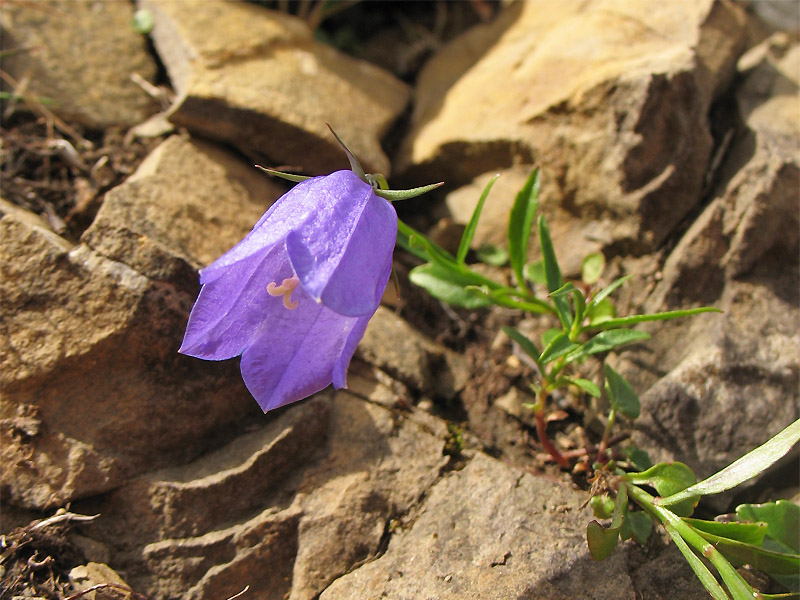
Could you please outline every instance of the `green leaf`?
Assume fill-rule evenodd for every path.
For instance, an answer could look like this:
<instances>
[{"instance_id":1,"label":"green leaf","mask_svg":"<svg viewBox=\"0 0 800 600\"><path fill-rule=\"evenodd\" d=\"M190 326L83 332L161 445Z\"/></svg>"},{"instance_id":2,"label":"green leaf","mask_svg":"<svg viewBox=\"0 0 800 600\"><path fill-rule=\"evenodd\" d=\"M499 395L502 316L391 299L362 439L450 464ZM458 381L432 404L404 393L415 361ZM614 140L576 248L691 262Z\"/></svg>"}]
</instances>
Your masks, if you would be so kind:
<instances>
[{"instance_id":1,"label":"green leaf","mask_svg":"<svg viewBox=\"0 0 800 600\"><path fill-rule=\"evenodd\" d=\"M800 506L787 500L777 500L779 501L762 504L740 504L736 509L737 518L741 521L760 522L765 523L767 527L767 535L782 544L796 553L800 553Z\"/></svg>"},{"instance_id":2,"label":"green leaf","mask_svg":"<svg viewBox=\"0 0 800 600\"><path fill-rule=\"evenodd\" d=\"M613 327L628 326L634 325L643 322L668 320L678 318L709 312L724 312L719 309L712 307L700 307L692 309L669 311L651 314L635 315L607 320L591 326L604 329Z\"/></svg>"},{"instance_id":3,"label":"green leaf","mask_svg":"<svg viewBox=\"0 0 800 600\"><path fill-rule=\"evenodd\" d=\"M650 338L650 335L645 332L635 330L621 329L616 329L608 331L604 331L598 334L580 346L566 357L566 362L570 362L589 355L607 351L620 346Z\"/></svg>"},{"instance_id":4,"label":"green leaf","mask_svg":"<svg viewBox=\"0 0 800 600\"><path fill-rule=\"evenodd\" d=\"M633 275L626 275L616 280L595 295L589 303L587 307L587 313L591 311L595 305L599 304L618 288L631 278Z\"/></svg>"},{"instance_id":5,"label":"green leaf","mask_svg":"<svg viewBox=\"0 0 800 600\"><path fill-rule=\"evenodd\" d=\"M568 353L578 345L570 340L568 335L562 332L550 341L543 351L538 360L540 365L544 365Z\"/></svg>"},{"instance_id":6,"label":"green leaf","mask_svg":"<svg viewBox=\"0 0 800 600\"><path fill-rule=\"evenodd\" d=\"M509 257L508 253L505 249L498 246L487 244L483 244L476 252L477 258L482 262L494 266L503 266L507 262Z\"/></svg>"},{"instance_id":7,"label":"green leaf","mask_svg":"<svg viewBox=\"0 0 800 600\"><path fill-rule=\"evenodd\" d=\"M512 269L515 275L518 287L525 288L523 266L527 258L527 249L534 219L538 206L538 197L540 181L540 171L538 167L531 172L523 187L516 196L510 213L507 233L510 261Z\"/></svg>"},{"instance_id":8,"label":"green leaf","mask_svg":"<svg viewBox=\"0 0 800 600\"><path fill-rule=\"evenodd\" d=\"M152 31L154 24L154 18L152 12L146 9L139 9L134 12L131 22L132 29L137 33L146 35Z\"/></svg>"},{"instance_id":9,"label":"green leaf","mask_svg":"<svg viewBox=\"0 0 800 600\"><path fill-rule=\"evenodd\" d=\"M556 290L549 293L551 298L562 297L570 295L573 292L578 290L572 282L566 282L560 287Z\"/></svg>"},{"instance_id":10,"label":"green leaf","mask_svg":"<svg viewBox=\"0 0 800 600\"><path fill-rule=\"evenodd\" d=\"M652 530L652 520L645 512L636 512L628 510L626 516L625 523L622 530L626 530L623 539L631 537L642 546L647 542Z\"/></svg>"},{"instance_id":11,"label":"green leaf","mask_svg":"<svg viewBox=\"0 0 800 600\"><path fill-rule=\"evenodd\" d=\"M538 363L540 352L532 341L518 330L508 326L503 326L501 330L522 348L532 359Z\"/></svg>"},{"instance_id":12,"label":"green leaf","mask_svg":"<svg viewBox=\"0 0 800 600\"><path fill-rule=\"evenodd\" d=\"M701 533L707 533L749 544L760 546L767 531L767 525L764 523L742 523L734 521L728 522L711 521L686 517L683 520Z\"/></svg>"},{"instance_id":13,"label":"green leaf","mask_svg":"<svg viewBox=\"0 0 800 600\"><path fill-rule=\"evenodd\" d=\"M553 292L557 290L564 284L556 257L549 231L544 216L539 216L538 225L540 245L543 257L545 275L548 292ZM569 303L566 298L558 297L554 297L553 302L558 316L565 330L569 330L572 324L572 315Z\"/></svg>"},{"instance_id":14,"label":"green leaf","mask_svg":"<svg viewBox=\"0 0 800 600\"><path fill-rule=\"evenodd\" d=\"M524 270L524 276L530 282L546 286L547 281L544 269L544 264L541 259L532 262L525 265Z\"/></svg>"},{"instance_id":15,"label":"green leaf","mask_svg":"<svg viewBox=\"0 0 800 600\"><path fill-rule=\"evenodd\" d=\"M761 547L699 530L700 535L714 546L729 561L735 566L748 564L759 570L772 576L785 576L800 575L800 555L794 554L787 554L768 550Z\"/></svg>"},{"instance_id":16,"label":"green leaf","mask_svg":"<svg viewBox=\"0 0 800 600\"><path fill-rule=\"evenodd\" d=\"M594 514L598 519L606 519L611 518L615 507L615 500L606 493L597 495L591 497L590 504Z\"/></svg>"},{"instance_id":17,"label":"green leaf","mask_svg":"<svg viewBox=\"0 0 800 600\"><path fill-rule=\"evenodd\" d=\"M600 278L605 267L605 260L604 255L600 252L594 252L585 257L582 263L582 281L590 285L596 283Z\"/></svg>"},{"instance_id":18,"label":"green leaf","mask_svg":"<svg viewBox=\"0 0 800 600\"><path fill-rule=\"evenodd\" d=\"M606 298L597 303L587 305L586 314L590 326L598 325L616 317L616 308L614 303L610 299Z\"/></svg>"},{"instance_id":19,"label":"green leaf","mask_svg":"<svg viewBox=\"0 0 800 600\"><path fill-rule=\"evenodd\" d=\"M604 369L606 380L606 388L612 407L630 419L634 419L638 417L640 413L640 404L639 399L626 379L605 362Z\"/></svg>"},{"instance_id":20,"label":"green leaf","mask_svg":"<svg viewBox=\"0 0 800 600\"><path fill-rule=\"evenodd\" d=\"M679 502L690 496L716 494L732 488L754 477L765 470L789 452L800 438L800 420L797 420L764 444L748 453L727 467L717 473L681 492L661 499L660 504L665 506Z\"/></svg>"},{"instance_id":21,"label":"green leaf","mask_svg":"<svg viewBox=\"0 0 800 600\"><path fill-rule=\"evenodd\" d=\"M553 328L549 328L543 332L542 337L542 345L545 347L549 345L555 338L563 333L563 329Z\"/></svg>"},{"instance_id":22,"label":"green leaf","mask_svg":"<svg viewBox=\"0 0 800 600\"><path fill-rule=\"evenodd\" d=\"M637 473L631 473L626 476L626 480L639 484L646 484L654 487L660 496L667 497L683 490L695 483L696 478L692 470L685 463L673 462L671 463L659 463L647 470ZM681 504L672 506L669 510L680 516L690 516L699 499L699 495L694 495L686 498ZM661 505L663 499L656 499L657 504Z\"/></svg>"},{"instance_id":23,"label":"green leaf","mask_svg":"<svg viewBox=\"0 0 800 600\"><path fill-rule=\"evenodd\" d=\"M398 219L398 243L410 252L423 259L444 265L457 265L455 258L448 252L433 242L423 234L415 230L402 221Z\"/></svg>"},{"instance_id":24,"label":"green leaf","mask_svg":"<svg viewBox=\"0 0 800 600\"><path fill-rule=\"evenodd\" d=\"M598 561L603 560L612 554L617 544L619 537L619 528L609 529L604 528L599 522L592 520L587 527L587 542L592 560Z\"/></svg>"},{"instance_id":25,"label":"green leaf","mask_svg":"<svg viewBox=\"0 0 800 600\"><path fill-rule=\"evenodd\" d=\"M413 268L409 274L410 281L428 291L431 295L452 305L461 306L474 309L489 306L492 302L488 295L482 293L473 288L481 285L481 282L458 271L449 269L444 265L437 263L429 263Z\"/></svg>"},{"instance_id":26,"label":"green leaf","mask_svg":"<svg viewBox=\"0 0 800 600\"><path fill-rule=\"evenodd\" d=\"M567 382L578 387L582 389L594 397L600 397L601 393L600 388L593 382L589 380L580 378L566 378Z\"/></svg>"},{"instance_id":27,"label":"green leaf","mask_svg":"<svg viewBox=\"0 0 800 600\"><path fill-rule=\"evenodd\" d=\"M489 181L484 189L462 236L456 256L456 261L463 264L471 245L485 201L492 187L500 175L496 173Z\"/></svg>"},{"instance_id":28,"label":"green leaf","mask_svg":"<svg viewBox=\"0 0 800 600\"><path fill-rule=\"evenodd\" d=\"M634 446L628 446L623 450L628 459L632 464L636 468L641 472L650 468L654 465L647 452Z\"/></svg>"},{"instance_id":29,"label":"green leaf","mask_svg":"<svg viewBox=\"0 0 800 600\"><path fill-rule=\"evenodd\" d=\"M692 550L673 526L668 523L664 525L668 533L695 573L701 583L709 592L715 600L730 600L728 595L711 572L702 561Z\"/></svg>"}]
</instances>

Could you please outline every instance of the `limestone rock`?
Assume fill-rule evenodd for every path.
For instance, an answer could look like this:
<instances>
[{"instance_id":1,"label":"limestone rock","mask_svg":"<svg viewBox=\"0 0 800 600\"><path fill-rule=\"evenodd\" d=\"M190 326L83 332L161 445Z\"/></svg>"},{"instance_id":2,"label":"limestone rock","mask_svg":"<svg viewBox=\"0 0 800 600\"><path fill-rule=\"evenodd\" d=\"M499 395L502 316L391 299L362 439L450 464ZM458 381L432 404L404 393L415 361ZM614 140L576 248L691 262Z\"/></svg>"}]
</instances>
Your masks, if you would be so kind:
<instances>
[{"instance_id":1,"label":"limestone rock","mask_svg":"<svg viewBox=\"0 0 800 600\"><path fill-rule=\"evenodd\" d=\"M63 239L9 210L3 218L3 346L11 350L3 356L3 418L38 418L43 426L31 436L23 431L5 451L13 467L3 472L13 503L42 509L110 489L129 477L180 458L189 459L208 446L207 434L223 435L227 428L247 417L259 414L232 363L209 363L177 355L186 320L198 288L195 268L214 259L239 241L282 190L265 177L228 154L203 143L173 137L160 146L127 182L109 193L97 219L84 236L85 243L72 248Z\"/></svg>"},{"instance_id":2,"label":"limestone rock","mask_svg":"<svg viewBox=\"0 0 800 600\"><path fill-rule=\"evenodd\" d=\"M148 52L145 38L131 29L133 6L124 2L47 0L39 2L13 2L4 6L0 19L2 26L3 69L19 83L26 82L25 94L35 98L47 98L53 101L45 106L64 119L76 121L88 127L98 129L112 126L131 127L145 119L157 109L149 96L129 78L133 72L147 80L153 80L157 67Z\"/></svg>"},{"instance_id":3,"label":"limestone rock","mask_svg":"<svg viewBox=\"0 0 800 600\"><path fill-rule=\"evenodd\" d=\"M141 0L140 5L152 12L156 23L151 36L179 95L170 117L174 123L196 133L232 144L244 151L265 157L274 164L295 165L312 175L323 174L347 166L346 157L325 126L329 122L369 171L389 172L389 163L380 146L380 139L406 105L409 92L405 85L377 67L349 57L315 40L303 22L287 14L268 10L252 4L219 0Z\"/></svg>"},{"instance_id":4,"label":"limestone rock","mask_svg":"<svg viewBox=\"0 0 800 600\"><path fill-rule=\"evenodd\" d=\"M651 356L641 356L637 367L627 364L639 390L653 384L642 398L644 411L634 440L659 459L682 460L703 478L759 445L800 416L796 395L800 378L800 336L797 325L800 313L798 252L800 248L800 151L800 117L796 110L796 98L776 91L796 88L800 74L800 51L780 33L742 59L744 81L736 97L747 129L738 136L722 169L722 180L715 198L681 239L663 266L662 279L644 305L648 312L710 302L725 311L725 315L708 315L647 328L654 333ZM718 508L724 511L727 497L709 499Z\"/></svg>"},{"instance_id":5,"label":"limestone rock","mask_svg":"<svg viewBox=\"0 0 800 600\"><path fill-rule=\"evenodd\" d=\"M172 136L155 149L126 182L107 193L96 219L81 240L106 258L123 262L151 278L172 280L175 264L187 263L196 268L208 265L240 240L254 225L267 209L286 189L231 153L209 143L181 136ZM165 252L171 256L169 262L164 261Z\"/></svg>"},{"instance_id":6,"label":"limestone rock","mask_svg":"<svg viewBox=\"0 0 800 600\"><path fill-rule=\"evenodd\" d=\"M314 599L327 585L359 563L378 555L391 520L409 512L434 482L448 459L442 455L446 433L444 423L417 410L404 417L345 392L319 394L310 400L289 406L254 422L253 430L189 464L156 471L129 483L111 495L101 508L103 515L99 530L118 551L111 562L126 572L137 589L146 589L153 598L182 597L207 600L234 595L247 584L257 597L288 597L298 600Z\"/></svg>"},{"instance_id":7,"label":"limestone rock","mask_svg":"<svg viewBox=\"0 0 800 600\"><path fill-rule=\"evenodd\" d=\"M0 414L14 424L22 417L33 418L42 425L34 429L15 427L4 449L3 485L12 503L42 510L113 488L132 475L183 457L187 459L206 448L209 431L219 434L255 410L232 365L201 365L176 353L194 293L151 280L122 263L106 259L82 244L70 249L38 229L7 213L0 221L3 242L0 261L3 308L1 384L4 391Z\"/></svg>"},{"instance_id":8,"label":"limestone rock","mask_svg":"<svg viewBox=\"0 0 800 600\"><path fill-rule=\"evenodd\" d=\"M627 569L625 551L621 549L602 563L589 559L585 538L586 524L592 519L590 510L580 508L584 494L542 478L519 472L497 460L478 453L463 470L450 473L433 487L415 518L395 530L385 554L338 579L322 593L321 600L387 597L399 600L422 598L502 599L507 598L639 598ZM671 581L670 598L699 598L699 585L685 572Z\"/></svg>"},{"instance_id":9,"label":"limestone rock","mask_svg":"<svg viewBox=\"0 0 800 600\"><path fill-rule=\"evenodd\" d=\"M586 238L603 231L600 242L644 253L655 248L700 199L712 146L707 114L712 101L731 79L745 40L744 12L730 2L629 3L624 0L597 0L583 3L524 2L512 5L493 23L477 27L449 45L426 66L420 75L411 130L397 159L397 169L421 180L434 177L458 186L483 173L536 163L543 167L543 197L557 199L562 209L584 224Z\"/></svg>"},{"instance_id":10,"label":"limestone rock","mask_svg":"<svg viewBox=\"0 0 800 600\"><path fill-rule=\"evenodd\" d=\"M376 366L402 382L423 393L451 399L464 387L470 375L467 362L464 358L426 338L390 310L380 306L369 324L358 350L360 356L372 365Z\"/></svg>"}]
</instances>

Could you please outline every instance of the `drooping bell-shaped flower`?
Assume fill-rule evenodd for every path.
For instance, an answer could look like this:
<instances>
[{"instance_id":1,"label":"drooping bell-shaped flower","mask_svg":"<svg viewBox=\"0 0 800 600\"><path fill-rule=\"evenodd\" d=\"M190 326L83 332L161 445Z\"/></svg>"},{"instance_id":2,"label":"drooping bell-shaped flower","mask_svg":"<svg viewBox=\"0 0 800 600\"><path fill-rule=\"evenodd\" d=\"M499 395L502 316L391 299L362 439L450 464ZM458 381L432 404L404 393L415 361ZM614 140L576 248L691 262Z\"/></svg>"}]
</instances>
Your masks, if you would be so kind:
<instances>
[{"instance_id":1,"label":"drooping bell-shaped flower","mask_svg":"<svg viewBox=\"0 0 800 600\"><path fill-rule=\"evenodd\" d=\"M276 201L240 243L200 272L201 292L192 310L180 353L210 360L222 360L242 355L241 370L245 384L265 412L309 395L332 383L337 388L345 387L347 366L385 289L390 274L397 229L397 216L390 202L376 195L374 188L351 171L339 171L329 175L306 179Z\"/></svg>"}]
</instances>

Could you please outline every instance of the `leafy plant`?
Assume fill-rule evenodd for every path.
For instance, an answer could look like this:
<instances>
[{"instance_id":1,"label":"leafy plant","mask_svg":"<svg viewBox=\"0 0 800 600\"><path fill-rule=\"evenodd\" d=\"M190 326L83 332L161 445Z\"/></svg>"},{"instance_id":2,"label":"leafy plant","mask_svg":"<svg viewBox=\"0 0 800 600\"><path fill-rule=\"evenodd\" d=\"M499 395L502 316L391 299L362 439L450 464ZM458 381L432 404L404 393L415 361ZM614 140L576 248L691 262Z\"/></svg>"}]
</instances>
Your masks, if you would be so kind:
<instances>
[{"instance_id":1,"label":"leafy plant","mask_svg":"<svg viewBox=\"0 0 800 600\"><path fill-rule=\"evenodd\" d=\"M483 247L476 253L478 260L496 266L508 263L515 284L492 280L466 262L482 209L498 176L489 180L465 229L455 256L400 220L397 243L424 262L410 271L410 280L444 302L469 309L502 306L531 314L550 315L558 326L543 333L540 340L531 339L514 327L502 327L510 339L529 357L537 372L530 386L535 400L528 406L534 413L538 439L553 461L565 469L572 466L572 458L561 452L547 435L546 425L550 399L555 389L574 390L600 398L604 389L609 407L605 427L592 468L590 502L596 517L609 522L591 521L586 530L591 557L599 560L609 556L621 538L645 543L655 523L662 524L713 598L800 598L799 506L786 501L737 507L735 518L728 523L690 518L701 496L723 492L760 473L789 451L800 438L800 420L773 439L715 475L698 483L690 467L678 462L652 465L645 452L635 448L613 452L613 430L620 415L632 421L640 415L640 401L629 382L608 364L604 364L600 383L579 377L576 366L587 359L649 338L648 334L630 327L642 322L661 321L721 310L709 307L618 317L610 296L631 277L624 276L597 290L606 263L601 253L590 254L583 262L582 281L564 281L544 215L536 218L540 180L539 168L533 171L513 202L507 230L507 249ZM757 593L735 569L743 564L753 565L793 591L786 595L772 596ZM535 224L542 260L527 263L528 246ZM546 298L536 295L537 286L546 288ZM709 569L715 569L720 580Z\"/></svg>"}]
</instances>

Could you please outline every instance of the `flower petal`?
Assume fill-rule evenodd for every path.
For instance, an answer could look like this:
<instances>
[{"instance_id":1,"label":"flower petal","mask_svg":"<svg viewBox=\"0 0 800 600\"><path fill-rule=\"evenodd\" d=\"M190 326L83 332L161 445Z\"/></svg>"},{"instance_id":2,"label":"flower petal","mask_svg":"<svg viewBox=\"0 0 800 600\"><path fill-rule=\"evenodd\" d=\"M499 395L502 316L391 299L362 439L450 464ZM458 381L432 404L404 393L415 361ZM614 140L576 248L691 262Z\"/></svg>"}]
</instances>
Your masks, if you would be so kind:
<instances>
[{"instance_id":1,"label":"flower petal","mask_svg":"<svg viewBox=\"0 0 800 600\"><path fill-rule=\"evenodd\" d=\"M262 333L242 355L241 368L243 379L251 393L265 412L286 404L302 399L324 388L332 382L334 370L339 364L348 364L369 318L344 317L313 301L302 289L297 289L298 308L294 310L274 311Z\"/></svg>"},{"instance_id":2,"label":"flower petal","mask_svg":"<svg viewBox=\"0 0 800 600\"><path fill-rule=\"evenodd\" d=\"M189 317L186 333L179 352L188 355L209 360L222 360L239 355L260 335L263 324L268 315L282 309L266 291L268 283L276 280L275 275L282 272L289 273L290 268L283 244L273 244L219 270L213 280L204 284Z\"/></svg>"},{"instance_id":3,"label":"flower petal","mask_svg":"<svg viewBox=\"0 0 800 600\"><path fill-rule=\"evenodd\" d=\"M317 205L317 186L324 183L325 177L315 177L299 183L273 203L243 240L207 267L200 270L200 281L204 284L209 283L222 275L228 267L257 253L263 248L283 241L287 234L306 220L315 212Z\"/></svg>"},{"instance_id":4,"label":"flower petal","mask_svg":"<svg viewBox=\"0 0 800 600\"><path fill-rule=\"evenodd\" d=\"M306 220L287 235L286 248L294 270L306 291L316 300L342 315L351 316L371 315L379 304L391 270L391 259L396 240L397 218L394 209L389 202L375 195L371 186L360 180L352 171L339 171L328 176L316 188L317 210L309 214Z\"/></svg>"}]
</instances>

